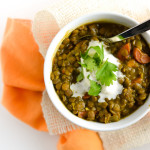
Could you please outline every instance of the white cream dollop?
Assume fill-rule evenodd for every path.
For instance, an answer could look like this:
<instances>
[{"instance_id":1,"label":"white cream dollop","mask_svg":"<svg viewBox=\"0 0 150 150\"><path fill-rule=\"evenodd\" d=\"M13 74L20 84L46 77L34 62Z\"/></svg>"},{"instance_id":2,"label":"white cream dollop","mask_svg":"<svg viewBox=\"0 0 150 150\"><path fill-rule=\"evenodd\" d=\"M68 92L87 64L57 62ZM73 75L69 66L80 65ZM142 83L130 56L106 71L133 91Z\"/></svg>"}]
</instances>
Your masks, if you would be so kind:
<instances>
[{"instance_id":1,"label":"white cream dollop","mask_svg":"<svg viewBox=\"0 0 150 150\"><path fill-rule=\"evenodd\" d=\"M115 99L117 95L122 93L123 87L118 81L119 78L123 78L124 76L121 71L117 71L113 73L117 76L117 80L112 82L114 83L109 86L102 85L102 89L100 93L99 92L100 99L97 101L102 102L106 101L105 100L105 98L111 99ZM85 92L88 92L90 88L90 82L88 78L87 80L87 76L90 75L90 79L96 81L95 73L94 71L92 72L86 71L86 68L83 67L83 69L84 79L80 82L74 83L76 84L71 84L71 86L70 87L73 92L73 95L74 97L81 96L81 97L84 96ZM92 41L94 40L90 41L88 48L92 46L97 46L101 47L103 43L104 51L104 60L105 62L108 58L108 61L114 64L118 67L119 67L120 63L118 59L111 54L107 49L107 47L104 43L97 41ZM91 48L88 53L88 55L93 56L95 54L95 50ZM81 57L81 63L83 63L83 59Z\"/></svg>"}]
</instances>

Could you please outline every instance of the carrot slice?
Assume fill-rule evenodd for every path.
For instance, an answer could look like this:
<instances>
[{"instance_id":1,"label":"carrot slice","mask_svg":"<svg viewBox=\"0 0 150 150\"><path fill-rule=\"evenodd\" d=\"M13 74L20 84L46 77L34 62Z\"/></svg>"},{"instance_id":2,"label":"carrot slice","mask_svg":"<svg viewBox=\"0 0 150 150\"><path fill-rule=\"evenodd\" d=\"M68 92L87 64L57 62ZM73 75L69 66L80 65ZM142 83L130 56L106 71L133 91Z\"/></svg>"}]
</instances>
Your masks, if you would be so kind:
<instances>
[{"instance_id":1,"label":"carrot slice","mask_svg":"<svg viewBox=\"0 0 150 150\"><path fill-rule=\"evenodd\" d=\"M133 51L133 55L136 61L137 61L142 64L145 64L150 62L150 57L146 54L141 51L137 48L134 48Z\"/></svg>"},{"instance_id":2,"label":"carrot slice","mask_svg":"<svg viewBox=\"0 0 150 150\"><path fill-rule=\"evenodd\" d=\"M87 91L84 96L82 98L85 100L90 98L92 96L88 95Z\"/></svg>"},{"instance_id":3,"label":"carrot slice","mask_svg":"<svg viewBox=\"0 0 150 150\"><path fill-rule=\"evenodd\" d=\"M134 83L141 83L142 82L142 78L140 77L135 79L131 82Z\"/></svg>"},{"instance_id":4,"label":"carrot slice","mask_svg":"<svg viewBox=\"0 0 150 150\"><path fill-rule=\"evenodd\" d=\"M117 55L118 58L123 61L128 58L130 53L131 47L130 43L128 43L123 46L121 48L118 52Z\"/></svg>"},{"instance_id":5,"label":"carrot slice","mask_svg":"<svg viewBox=\"0 0 150 150\"><path fill-rule=\"evenodd\" d=\"M127 66L133 68L133 67L137 67L138 66L137 62L133 59L132 59L127 62Z\"/></svg>"},{"instance_id":6,"label":"carrot slice","mask_svg":"<svg viewBox=\"0 0 150 150\"><path fill-rule=\"evenodd\" d=\"M87 116L87 111L81 111L83 112L78 112L78 117L82 118L86 118Z\"/></svg>"}]
</instances>

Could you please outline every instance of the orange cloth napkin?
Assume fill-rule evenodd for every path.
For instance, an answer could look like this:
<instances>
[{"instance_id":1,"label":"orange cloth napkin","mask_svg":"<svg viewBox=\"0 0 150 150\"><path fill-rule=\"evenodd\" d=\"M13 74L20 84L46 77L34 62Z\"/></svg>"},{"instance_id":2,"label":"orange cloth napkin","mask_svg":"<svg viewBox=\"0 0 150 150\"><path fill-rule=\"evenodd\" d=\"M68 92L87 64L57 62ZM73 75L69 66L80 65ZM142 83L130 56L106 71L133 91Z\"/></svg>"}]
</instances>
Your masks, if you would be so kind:
<instances>
[{"instance_id":1,"label":"orange cloth napkin","mask_svg":"<svg viewBox=\"0 0 150 150\"><path fill-rule=\"evenodd\" d=\"M77 129L72 131L71 131L61 135L57 146L58 150L103 150L102 142L101 141L97 133L96 132L84 129Z\"/></svg>"},{"instance_id":2,"label":"orange cloth napkin","mask_svg":"<svg viewBox=\"0 0 150 150\"><path fill-rule=\"evenodd\" d=\"M2 103L5 108L16 117L34 128L41 131L47 131L47 127L44 119L41 107L41 103L42 93L45 88L44 84L43 75L43 66L44 60L38 50L38 46L34 40L31 30L31 21L27 20L12 19L8 19L6 27L6 31L5 31L1 48L1 60L2 74L4 85L2 100ZM58 150L103 150L102 142L101 142L99 137L96 132L88 130L82 129L77 129L62 135L61 135L57 146Z\"/></svg>"},{"instance_id":3,"label":"orange cloth napkin","mask_svg":"<svg viewBox=\"0 0 150 150\"><path fill-rule=\"evenodd\" d=\"M44 60L38 50L38 46L35 42L31 30L31 21L27 20L12 19L8 19L5 31L1 48L1 61L2 75L4 86L2 99L2 103L11 113L22 121L39 130L43 131L47 131L47 127L44 119L40 103L41 103L42 91L45 89L43 77L43 66Z\"/></svg>"}]
</instances>

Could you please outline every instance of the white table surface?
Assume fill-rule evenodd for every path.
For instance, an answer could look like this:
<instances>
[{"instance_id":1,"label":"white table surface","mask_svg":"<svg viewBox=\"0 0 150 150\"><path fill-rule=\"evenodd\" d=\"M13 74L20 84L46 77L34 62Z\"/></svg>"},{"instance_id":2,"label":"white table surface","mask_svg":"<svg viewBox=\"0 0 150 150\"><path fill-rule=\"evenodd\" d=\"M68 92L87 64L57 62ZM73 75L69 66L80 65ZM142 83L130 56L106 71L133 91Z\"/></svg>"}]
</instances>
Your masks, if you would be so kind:
<instances>
[{"instance_id":1,"label":"white table surface","mask_svg":"<svg viewBox=\"0 0 150 150\"><path fill-rule=\"evenodd\" d=\"M50 136L48 133L36 131L27 125L23 123L14 117L0 104L0 150L56 150L56 145L59 138L59 136ZM33 19L34 15L37 11L41 10L50 5L53 0L0 0L0 44L1 46L2 38L3 34L6 23L7 18L10 17L20 18L29 19ZM133 149L131 150L149 150L150 148L150 144L148 144L141 147ZM1 78L1 70L0 73L0 99L2 95L2 88L3 86Z\"/></svg>"}]
</instances>

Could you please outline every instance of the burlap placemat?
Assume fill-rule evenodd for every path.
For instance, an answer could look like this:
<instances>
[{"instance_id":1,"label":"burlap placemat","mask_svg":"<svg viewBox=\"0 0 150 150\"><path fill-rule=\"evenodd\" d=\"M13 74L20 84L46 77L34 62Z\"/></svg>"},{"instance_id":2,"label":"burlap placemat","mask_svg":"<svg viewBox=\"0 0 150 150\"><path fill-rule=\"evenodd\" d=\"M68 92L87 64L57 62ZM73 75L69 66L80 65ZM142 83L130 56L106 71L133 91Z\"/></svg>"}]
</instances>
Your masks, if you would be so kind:
<instances>
[{"instance_id":1,"label":"burlap placemat","mask_svg":"<svg viewBox=\"0 0 150 150\"><path fill-rule=\"evenodd\" d=\"M103 11L112 12L117 12L131 17L135 19L140 22L147 20L150 16L150 0L125 0L123 1L117 0L62 0L52 4L49 8L39 12L36 14L33 23L33 32L35 39L39 46L39 50L44 57L45 55L50 43L53 38L58 31L65 25L74 19L85 14L93 12L99 12ZM150 125L149 114L137 123L125 129L120 130L116 131L106 132L100 132L99 134L102 139L105 150L124 150L129 149L133 147L139 146L144 144L150 142ZM75 125L66 119L56 110L48 96L45 90L43 94L42 107L44 115L50 134L61 134L71 130L79 127Z\"/></svg>"}]
</instances>

